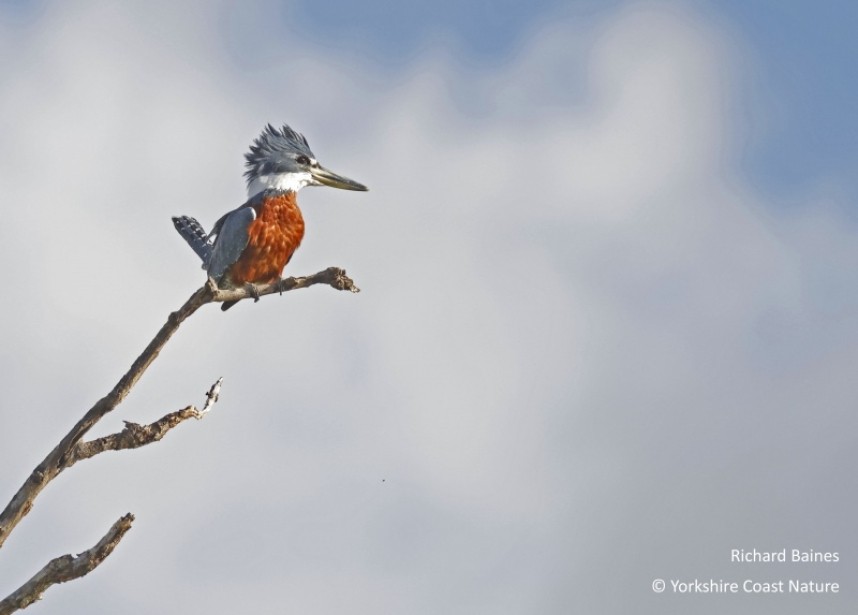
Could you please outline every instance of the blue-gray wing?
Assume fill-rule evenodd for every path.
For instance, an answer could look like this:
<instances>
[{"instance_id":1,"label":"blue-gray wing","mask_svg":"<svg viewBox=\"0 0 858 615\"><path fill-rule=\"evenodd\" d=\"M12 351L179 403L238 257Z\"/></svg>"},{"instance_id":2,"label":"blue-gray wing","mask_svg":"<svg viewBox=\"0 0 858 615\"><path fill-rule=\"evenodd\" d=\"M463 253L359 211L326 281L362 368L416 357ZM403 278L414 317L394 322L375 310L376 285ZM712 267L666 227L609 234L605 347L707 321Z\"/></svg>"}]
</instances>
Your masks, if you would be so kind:
<instances>
[{"instance_id":1,"label":"blue-gray wing","mask_svg":"<svg viewBox=\"0 0 858 615\"><path fill-rule=\"evenodd\" d=\"M208 274L216 280L220 279L230 266L237 261L248 243L248 227L256 217L255 209L248 203L224 215L217 221L210 236L215 236L208 267Z\"/></svg>"}]
</instances>

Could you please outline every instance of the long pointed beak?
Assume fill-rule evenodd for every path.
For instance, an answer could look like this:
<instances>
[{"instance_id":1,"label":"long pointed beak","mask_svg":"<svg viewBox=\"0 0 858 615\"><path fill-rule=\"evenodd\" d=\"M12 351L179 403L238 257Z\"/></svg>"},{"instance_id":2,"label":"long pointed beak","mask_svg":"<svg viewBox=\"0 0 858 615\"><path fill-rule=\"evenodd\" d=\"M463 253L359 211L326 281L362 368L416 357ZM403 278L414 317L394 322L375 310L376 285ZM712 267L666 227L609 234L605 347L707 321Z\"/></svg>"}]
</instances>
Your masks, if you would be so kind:
<instances>
[{"instance_id":1,"label":"long pointed beak","mask_svg":"<svg viewBox=\"0 0 858 615\"><path fill-rule=\"evenodd\" d=\"M355 181L337 174L321 166L310 167L310 172L314 180L322 184L336 188L357 191L368 191L367 187Z\"/></svg>"}]
</instances>

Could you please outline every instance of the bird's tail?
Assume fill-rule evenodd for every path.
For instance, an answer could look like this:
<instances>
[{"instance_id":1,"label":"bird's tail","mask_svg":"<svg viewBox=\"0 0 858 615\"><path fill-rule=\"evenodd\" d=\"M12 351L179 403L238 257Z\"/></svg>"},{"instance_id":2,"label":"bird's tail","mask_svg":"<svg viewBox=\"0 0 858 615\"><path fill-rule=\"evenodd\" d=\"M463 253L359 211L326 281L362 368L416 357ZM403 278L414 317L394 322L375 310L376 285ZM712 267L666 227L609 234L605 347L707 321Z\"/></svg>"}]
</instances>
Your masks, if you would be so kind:
<instances>
[{"instance_id":1,"label":"bird's tail","mask_svg":"<svg viewBox=\"0 0 858 615\"><path fill-rule=\"evenodd\" d=\"M212 250L212 245L208 239L208 235L200 224L195 218L187 216L177 216L172 218L175 228L197 255L201 258L204 267L208 264Z\"/></svg>"},{"instance_id":2,"label":"bird's tail","mask_svg":"<svg viewBox=\"0 0 858 615\"><path fill-rule=\"evenodd\" d=\"M212 244L209 239L207 234L202 226L195 218L188 216L176 216L172 218L175 228L197 255L201 258L204 268L208 265L212 251ZM239 301L222 302L221 310L226 311Z\"/></svg>"}]
</instances>

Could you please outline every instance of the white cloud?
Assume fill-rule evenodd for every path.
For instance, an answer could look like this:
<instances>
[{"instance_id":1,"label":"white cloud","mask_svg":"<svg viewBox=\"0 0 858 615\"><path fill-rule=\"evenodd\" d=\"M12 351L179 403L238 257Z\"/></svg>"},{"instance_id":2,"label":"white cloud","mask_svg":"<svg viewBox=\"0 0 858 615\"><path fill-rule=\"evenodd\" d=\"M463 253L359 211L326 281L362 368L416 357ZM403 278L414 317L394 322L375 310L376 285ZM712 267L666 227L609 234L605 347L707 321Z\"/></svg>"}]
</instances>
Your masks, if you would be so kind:
<instances>
[{"instance_id":1,"label":"white cloud","mask_svg":"<svg viewBox=\"0 0 858 615\"><path fill-rule=\"evenodd\" d=\"M560 19L536 32L509 64L478 72L441 51L419 59L407 74L389 75L343 50L324 50L291 35L269 39L255 64L247 46L257 40L270 5L240 13L204 2L164 16L163 10L95 3L85 8L50 6L32 26L0 33L6 47L0 113L14 119L0 147L5 208L2 249L10 291L3 328L6 385L0 485L9 494L84 408L104 393L167 315L203 278L170 226L169 215L188 212L209 223L242 198L241 153L263 122L289 121L304 132L322 162L371 186L367 195L308 189L301 194L309 231L288 272L304 274L332 264L345 266L365 291L353 297L313 288L222 313L207 309L188 322L105 430L195 402L218 375L226 377L222 402L204 423L183 426L156 447L82 464L53 484L4 549L0 572L7 590L57 553L82 549L128 508L138 514L137 525L107 564L89 579L48 592L42 612L158 610L364 612L667 612L644 588L665 573L730 574L725 553L737 545L808 543L842 551L850 497L838 487L853 457L839 424L847 422L854 335L842 315L855 303L844 264L856 260L851 233L837 213L808 206L808 213L784 218L735 178L730 96L736 65L720 31L666 5L635 5L583 26ZM809 489L822 507L802 501Z\"/></svg>"}]
</instances>

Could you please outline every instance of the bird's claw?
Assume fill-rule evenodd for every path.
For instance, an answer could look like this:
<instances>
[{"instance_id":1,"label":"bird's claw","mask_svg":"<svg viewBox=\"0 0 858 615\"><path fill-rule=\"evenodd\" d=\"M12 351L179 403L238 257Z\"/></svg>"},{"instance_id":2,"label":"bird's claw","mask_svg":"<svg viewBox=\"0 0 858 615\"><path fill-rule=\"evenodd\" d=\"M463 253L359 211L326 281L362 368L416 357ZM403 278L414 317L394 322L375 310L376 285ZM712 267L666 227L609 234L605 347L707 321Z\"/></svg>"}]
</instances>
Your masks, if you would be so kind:
<instances>
[{"instance_id":1,"label":"bird's claw","mask_svg":"<svg viewBox=\"0 0 858 615\"><path fill-rule=\"evenodd\" d=\"M258 302L260 299L258 288L255 284L249 283L247 286L247 291L254 300L254 302Z\"/></svg>"}]
</instances>

